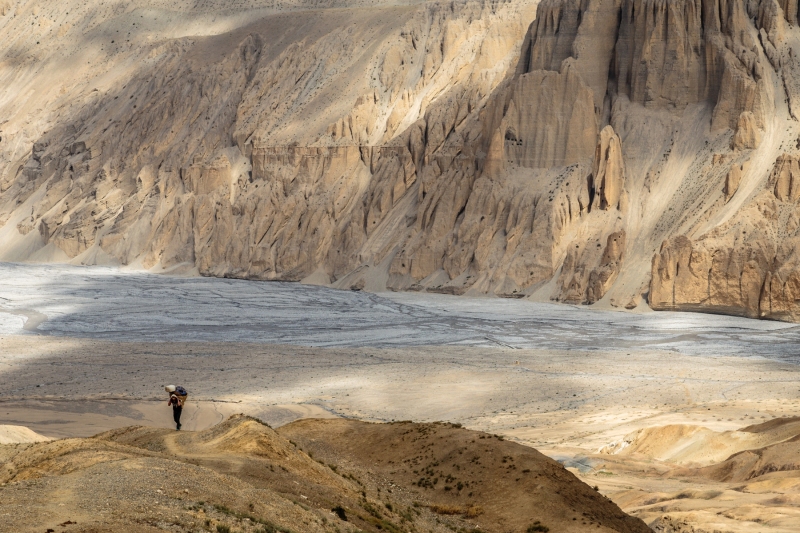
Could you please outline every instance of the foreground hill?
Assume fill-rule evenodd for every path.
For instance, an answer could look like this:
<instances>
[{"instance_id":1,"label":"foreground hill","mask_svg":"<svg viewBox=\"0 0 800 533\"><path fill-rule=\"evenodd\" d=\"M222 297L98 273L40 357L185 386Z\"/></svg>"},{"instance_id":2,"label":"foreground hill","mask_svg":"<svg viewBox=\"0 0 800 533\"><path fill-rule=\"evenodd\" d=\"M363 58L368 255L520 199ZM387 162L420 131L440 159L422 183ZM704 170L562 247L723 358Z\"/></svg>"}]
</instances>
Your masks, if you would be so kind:
<instances>
[{"instance_id":1,"label":"foreground hill","mask_svg":"<svg viewBox=\"0 0 800 533\"><path fill-rule=\"evenodd\" d=\"M5 516L0 531L154 531L269 531L320 532L329 531L527 531L563 531L648 532L644 523L623 513L617 506L567 472L562 466L529 448L446 424L369 424L351 421L305 421L287 426L278 433L254 419L238 415L208 430L194 433L135 427L112 431L87 439L69 439L36 444L0 446L0 457L5 465L0 473L0 515Z\"/></svg>"},{"instance_id":2,"label":"foreground hill","mask_svg":"<svg viewBox=\"0 0 800 533\"><path fill-rule=\"evenodd\" d=\"M709 311L798 321L800 202L800 35L797 3L780 0L584 0L429 2L338 1L144 2L104 1L43 3L32 0L4 0L0 5L0 78L6 90L0 104L0 258L129 264L158 270L195 267L202 275L312 281L345 288L430 290L634 307L646 299L653 308Z\"/></svg>"},{"instance_id":3,"label":"foreground hill","mask_svg":"<svg viewBox=\"0 0 800 533\"><path fill-rule=\"evenodd\" d=\"M429 502L439 513L465 516L476 515L470 522L484 531L525 531L529 525L539 521L555 531L583 531L588 529L621 531L648 531L643 523L626 515L588 485L574 483L574 477L559 464L530 448L504 441L500 437L463 430L454 425L397 423L386 426L339 419L333 420L301 420L279 429L280 433L323 461L331 461L366 475L378 491L390 498L409 499Z\"/></svg>"}]
</instances>

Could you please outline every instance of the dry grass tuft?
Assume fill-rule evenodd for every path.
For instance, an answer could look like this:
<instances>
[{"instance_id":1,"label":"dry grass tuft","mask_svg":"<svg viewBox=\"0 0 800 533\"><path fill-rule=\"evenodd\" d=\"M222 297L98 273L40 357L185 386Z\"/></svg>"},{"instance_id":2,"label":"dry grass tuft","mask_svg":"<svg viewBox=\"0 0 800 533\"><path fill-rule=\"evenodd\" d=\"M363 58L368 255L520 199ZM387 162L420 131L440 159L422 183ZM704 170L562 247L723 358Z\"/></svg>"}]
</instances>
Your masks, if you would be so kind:
<instances>
[{"instance_id":1,"label":"dry grass tuft","mask_svg":"<svg viewBox=\"0 0 800 533\"><path fill-rule=\"evenodd\" d=\"M483 508L479 506L472 506L466 507L447 505L431 505L427 507L435 513L442 515L461 515L467 518L475 518L483 514L484 512Z\"/></svg>"}]
</instances>

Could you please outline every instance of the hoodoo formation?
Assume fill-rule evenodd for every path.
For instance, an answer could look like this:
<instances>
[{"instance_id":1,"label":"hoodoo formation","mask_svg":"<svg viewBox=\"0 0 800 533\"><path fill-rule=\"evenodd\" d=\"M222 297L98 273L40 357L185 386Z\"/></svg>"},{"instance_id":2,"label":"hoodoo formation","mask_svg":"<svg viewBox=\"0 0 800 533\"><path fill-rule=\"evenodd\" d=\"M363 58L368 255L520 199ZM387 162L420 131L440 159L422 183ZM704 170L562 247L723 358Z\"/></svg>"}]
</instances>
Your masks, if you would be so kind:
<instances>
[{"instance_id":1,"label":"hoodoo formation","mask_svg":"<svg viewBox=\"0 0 800 533\"><path fill-rule=\"evenodd\" d=\"M797 3L784 0L479 0L464 2L297 0L82 2L42 4L33 0L7 0L0 4L0 78L4 88L0 108L0 259L131 265L159 272L196 269L202 275L267 280L311 281L343 288L485 294L632 308L645 303L658 310L697 310L792 321L800 320L800 180L800 34Z\"/></svg>"}]
</instances>

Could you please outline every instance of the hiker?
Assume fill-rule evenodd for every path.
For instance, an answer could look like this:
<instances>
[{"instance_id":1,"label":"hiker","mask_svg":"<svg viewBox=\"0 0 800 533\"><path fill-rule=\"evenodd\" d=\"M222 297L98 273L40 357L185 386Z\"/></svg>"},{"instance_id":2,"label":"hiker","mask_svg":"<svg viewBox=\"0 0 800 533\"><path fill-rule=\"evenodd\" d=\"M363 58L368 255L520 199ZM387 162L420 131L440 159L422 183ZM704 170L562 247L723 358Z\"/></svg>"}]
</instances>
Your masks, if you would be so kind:
<instances>
[{"instance_id":1,"label":"hiker","mask_svg":"<svg viewBox=\"0 0 800 533\"><path fill-rule=\"evenodd\" d=\"M180 420L182 412L188 393L182 386L167 385L165 388L166 392L170 394L168 405L171 405L173 410L173 418L176 425L176 430L181 430L181 425Z\"/></svg>"}]
</instances>

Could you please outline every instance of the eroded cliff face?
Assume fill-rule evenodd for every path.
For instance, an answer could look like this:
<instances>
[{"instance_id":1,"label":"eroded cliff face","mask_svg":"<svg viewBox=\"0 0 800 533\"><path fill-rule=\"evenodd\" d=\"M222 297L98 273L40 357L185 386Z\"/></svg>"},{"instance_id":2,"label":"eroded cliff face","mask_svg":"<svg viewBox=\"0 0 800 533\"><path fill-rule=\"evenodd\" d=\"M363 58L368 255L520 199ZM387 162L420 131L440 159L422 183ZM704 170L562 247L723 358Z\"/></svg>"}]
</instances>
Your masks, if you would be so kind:
<instances>
[{"instance_id":1,"label":"eroded cliff face","mask_svg":"<svg viewBox=\"0 0 800 533\"><path fill-rule=\"evenodd\" d=\"M343 2L278 3L255 0L234 8L221 3L177 7L155 0L135 7L121 2L64 7L19 0L4 8L0 28L7 36L0 77L8 88L0 109L0 258L128 264L157 271L195 268L203 275L321 282L339 287L469 293L631 307L647 298L655 309L700 309L795 320L792 211L799 198L800 73L795 60L797 3L768 0L560 0L450 3L412 2L400 5L371 1L368 9Z\"/></svg>"},{"instance_id":2,"label":"eroded cliff face","mask_svg":"<svg viewBox=\"0 0 800 533\"><path fill-rule=\"evenodd\" d=\"M732 152L715 155L714 165L729 168L722 189L726 205L700 225L691 227L665 240L653 258L649 298L651 307L660 310L694 310L791 321L800 320L798 301L798 261L796 256L798 220L797 203L800 193L795 182L798 176L798 137L796 103L798 90L795 54L796 36L786 22L797 23L797 3L774 3L748 4L750 14L765 25L759 29L759 39L764 55L776 72L773 102L774 111L759 118L758 114L741 113L730 147Z\"/></svg>"},{"instance_id":3,"label":"eroded cliff face","mask_svg":"<svg viewBox=\"0 0 800 533\"><path fill-rule=\"evenodd\" d=\"M27 20L43 21L64 28L91 16L99 20L72 31L73 40L83 36L95 47L71 49L64 55L52 41L47 54L77 56L90 67L113 61L129 68L100 77L86 67L61 82L61 94L85 91L87 82L106 88L88 90L79 106L23 79L18 90L30 90L55 119L26 115L4 124L2 217L9 233L3 253L8 258L57 258L83 262L112 261L149 268L197 265L201 274L266 279L299 280L318 270L335 280L361 264L358 251L418 178L419 166L439 150L450 132L481 105L511 67L535 7L514 3L412 3L406 6L378 5L370 9L302 4L283 13L269 2L248 6L254 21L243 21L222 3L171 13L155 2L148 12L119 2L110 7L78 6L65 24L66 9L19 2L4 21L6 31L16 31L17 45L38 49L25 33ZM204 37L179 38L164 32L164 16L183 22L218 17L238 28ZM31 57L25 65L40 77L50 74ZM136 45L120 44L118 26L126 37L139 37ZM25 138L36 138L32 152L23 153ZM5 77L12 78L18 67L8 64ZM193 31L179 26L172 33Z\"/></svg>"},{"instance_id":4,"label":"eroded cliff face","mask_svg":"<svg viewBox=\"0 0 800 533\"><path fill-rule=\"evenodd\" d=\"M621 273L625 274L618 290L606 299L613 305L628 305L647 290L648 270L624 264L652 257L662 236L682 233L702 224L724 207L712 183L733 170L735 155L756 150L775 113L775 85L780 81L760 42L768 42L775 57L786 29L778 6L739 2L546 1L542 2L524 44L516 74L496 91L480 114L480 134L463 133L462 138L479 138L487 144L484 164L467 198L468 183L458 175L437 181L434 187L447 189L458 204L446 210L452 217L436 229L436 224L399 256L392 274L437 281L436 290L494 292L504 295L530 295L578 303L594 303L606 297ZM609 239L624 236L624 251L612 262L604 254ZM441 257L446 277L436 271ZM556 290L545 282L556 277ZM462 222L452 214L464 213ZM421 269L419 254L425 254Z\"/></svg>"},{"instance_id":5,"label":"eroded cliff face","mask_svg":"<svg viewBox=\"0 0 800 533\"><path fill-rule=\"evenodd\" d=\"M712 311L751 317L795 321L800 320L800 257L797 252L800 241L800 182L800 166L796 157L783 154L776 162L767 184L768 188L756 194L734 218L695 241L683 236L675 237L664 242L659 253L653 257L653 275L650 294L651 305L657 309L691 309Z\"/></svg>"}]
</instances>

